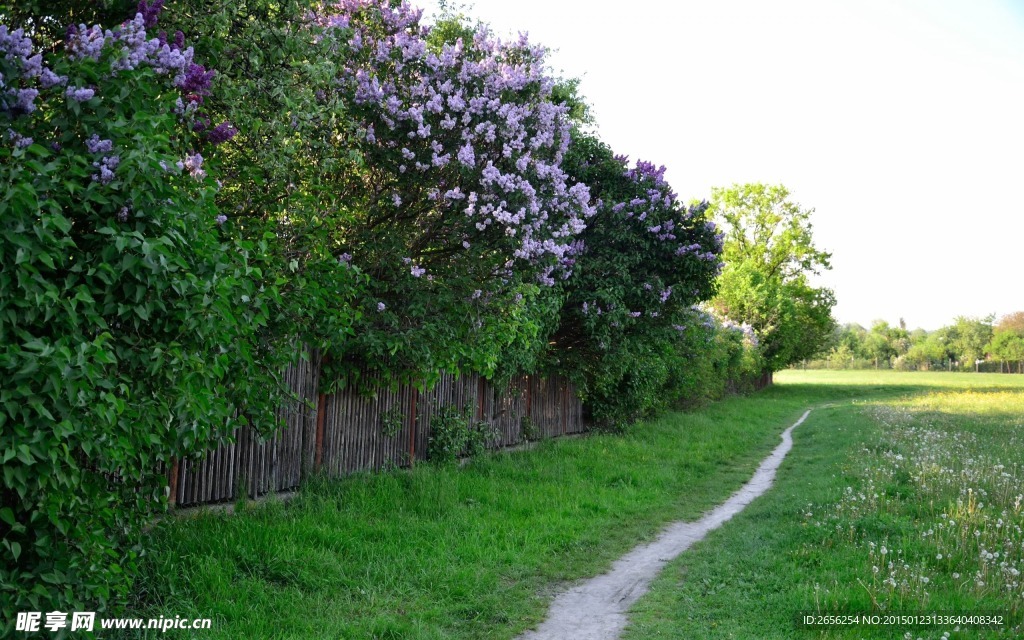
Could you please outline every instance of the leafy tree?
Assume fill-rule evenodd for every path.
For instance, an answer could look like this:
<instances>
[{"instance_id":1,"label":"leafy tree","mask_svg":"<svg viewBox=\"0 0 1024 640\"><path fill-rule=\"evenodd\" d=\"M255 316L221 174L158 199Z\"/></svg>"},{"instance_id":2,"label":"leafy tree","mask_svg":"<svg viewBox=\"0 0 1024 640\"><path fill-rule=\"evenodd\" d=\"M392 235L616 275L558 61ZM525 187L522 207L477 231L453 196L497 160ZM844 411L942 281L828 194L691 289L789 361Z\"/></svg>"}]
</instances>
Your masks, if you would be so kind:
<instances>
[{"instance_id":1,"label":"leafy tree","mask_svg":"<svg viewBox=\"0 0 1024 640\"><path fill-rule=\"evenodd\" d=\"M1024 365L1024 312L1014 312L1003 317L994 327L994 335L985 350L1003 363L1015 361L1018 365L1018 373Z\"/></svg>"},{"instance_id":2,"label":"leafy tree","mask_svg":"<svg viewBox=\"0 0 1024 640\"><path fill-rule=\"evenodd\" d=\"M992 316L981 318L961 316L954 319L954 324L948 328L947 336L951 351L956 355L962 369L967 370L974 369L976 361L983 359L986 353L986 347L992 338Z\"/></svg>"},{"instance_id":3,"label":"leafy tree","mask_svg":"<svg viewBox=\"0 0 1024 640\"><path fill-rule=\"evenodd\" d=\"M813 244L809 217L812 212L788 200L789 192L782 186L748 184L713 190L711 209L725 230L723 257L725 268L718 282L718 293L711 304L723 316L751 325L758 336L766 366L771 370L777 370L817 353L836 326L830 314L836 300L829 289L812 287L807 277L829 267L830 254L819 250Z\"/></svg>"},{"instance_id":4,"label":"leafy tree","mask_svg":"<svg viewBox=\"0 0 1024 640\"><path fill-rule=\"evenodd\" d=\"M995 326L993 330L997 333L1010 332L1019 335L1024 336L1024 311L1017 311L1003 316Z\"/></svg>"}]
</instances>

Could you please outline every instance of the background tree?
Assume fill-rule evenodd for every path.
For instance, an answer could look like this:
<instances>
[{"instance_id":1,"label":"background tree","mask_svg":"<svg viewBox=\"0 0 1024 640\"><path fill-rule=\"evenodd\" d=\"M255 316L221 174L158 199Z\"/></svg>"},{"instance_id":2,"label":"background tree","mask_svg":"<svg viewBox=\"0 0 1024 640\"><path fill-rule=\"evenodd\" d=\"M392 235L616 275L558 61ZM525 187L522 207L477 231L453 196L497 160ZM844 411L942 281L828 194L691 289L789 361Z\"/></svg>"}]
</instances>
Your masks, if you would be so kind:
<instances>
[{"instance_id":1,"label":"background tree","mask_svg":"<svg viewBox=\"0 0 1024 640\"><path fill-rule=\"evenodd\" d=\"M994 327L994 331L997 333L1010 332L1019 335L1024 336L1024 311L1018 311L1007 314L1001 318Z\"/></svg>"},{"instance_id":2,"label":"background tree","mask_svg":"<svg viewBox=\"0 0 1024 640\"><path fill-rule=\"evenodd\" d=\"M951 351L956 355L962 370L975 370L976 362L983 359L986 353L986 347L992 339L993 333L992 322L994 318L990 316L982 318L963 316L958 316L951 327L949 327L947 335Z\"/></svg>"},{"instance_id":3,"label":"background tree","mask_svg":"<svg viewBox=\"0 0 1024 640\"><path fill-rule=\"evenodd\" d=\"M718 283L718 293L711 303L718 313L733 320L751 325L759 339L766 367L774 371L811 356L827 341L835 326L831 313L836 298L830 289L810 286L808 276L829 268L829 254L814 247L809 218L812 212L789 200L789 191L781 185L745 184L712 191L711 211L725 231L723 254L725 266Z\"/></svg>"},{"instance_id":4,"label":"background tree","mask_svg":"<svg viewBox=\"0 0 1024 640\"><path fill-rule=\"evenodd\" d=\"M986 348L987 352L1003 363L1017 362L1017 370L1019 374L1024 366L1024 312L1015 312L1002 317L994 327L992 339Z\"/></svg>"}]
</instances>

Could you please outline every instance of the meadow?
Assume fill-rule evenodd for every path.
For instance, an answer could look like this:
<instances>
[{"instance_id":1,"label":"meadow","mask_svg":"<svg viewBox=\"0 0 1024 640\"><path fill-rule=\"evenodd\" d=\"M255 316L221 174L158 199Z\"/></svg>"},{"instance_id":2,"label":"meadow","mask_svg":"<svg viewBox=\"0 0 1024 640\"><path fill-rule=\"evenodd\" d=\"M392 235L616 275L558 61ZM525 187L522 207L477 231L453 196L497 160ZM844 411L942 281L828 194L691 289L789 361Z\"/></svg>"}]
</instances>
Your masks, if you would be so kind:
<instances>
[{"instance_id":1,"label":"meadow","mask_svg":"<svg viewBox=\"0 0 1024 640\"><path fill-rule=\"evenodd\" d=\"M775 488L725 526L671 564L637 605L626 638L791 638L795 635L828 638L1020 638L1024 560L1023 499L1024 382L1015 376L877 372L786 372L779 376L781 385L870 383L905 387L909 393L887 399L868 394L859 400L822 407L794 435L795 447L779 472ZM797 627L798 611L810 614L880 615L880 622ZM894 624L886 615L952 615L950 623ZM988 614L1003 616L1003 625L979 627L955 623L957 615Z\"/></svg>"},{"instance_id":2,"label":"meadow","mask_svg":"<svg viewBox=\"0 0 1024 640\"><path fill-rule=\"evenodd\" d=\"M731 638L794 637L796 611L1002 611L1016 616L1020 609L1021 532L1019 439L1024 408L1024 376L874 372L784 372L772 388L632 426L623 436L602 434L544 442L532 450L486 454L463 467L420 465L414 469L312 482L290 500L238 506L234 514L199 510L164 519L152 532L152 546L130 607L133 616L213 617L207 638L512 638L542 620L552 596L570 583L603 572L617 556L653 536L670 521L694 519L741 487L784 430L808 407L817 407L795 434L795 447L780 470L775 488L669 566L631 615L629 638L712 637ZM893 637L893 629L801 632L808 637ZM912 637L990 637L945 629L926 630Z\"/></svg>"}]
</instances>

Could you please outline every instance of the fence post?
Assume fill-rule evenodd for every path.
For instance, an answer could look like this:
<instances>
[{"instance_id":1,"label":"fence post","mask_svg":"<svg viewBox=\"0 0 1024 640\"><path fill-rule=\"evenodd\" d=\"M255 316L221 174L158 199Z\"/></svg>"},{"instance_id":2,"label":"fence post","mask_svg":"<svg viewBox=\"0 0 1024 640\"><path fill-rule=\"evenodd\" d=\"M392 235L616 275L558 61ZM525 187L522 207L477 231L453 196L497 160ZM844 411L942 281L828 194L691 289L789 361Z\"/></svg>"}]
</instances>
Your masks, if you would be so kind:
<instances>
[{"instance_id":1,"label":"fence post","mask_svg":"<svg viewBox=\"0 0 1024 640\"><path fill-rule=\"evenodd\" d=\"M169 481L169 506L172 507L176 505L177 497L178 469L178 461L176 457L173 457L172 460Z\"/></svg>"},{"instance_id":2,"label":"fence post","mask_svg":"<svg viewBox=\"0 0 1024 640\"><path fill-rule=\"evenodd\" d=\"M560 380L562 389L561 397L562 413L562 435L567 434L568 408L568 384Z\"/></svg>"},{"instance_id":3,"label":"fence post","mask_svg":"<svg viewBox=\"0 0 1024 640\"><path fill-rule=\"evenodd\" d=\"M314 469L318 472L322 465L322 460L324 433L324 426L326 407L326 394L320 393L318 397L317 420L315 442Z\"/></svg>"},{"instance_id":4,"label":"fence post","mask_svg":"<svg viewBox=\"0 0 1024 640\"><path fill-rule=\"evenodd\" d=\"M477 392L477 417L478 421L483 421L485 412L485 379L481 376L478 377Z\"/></svg>"},{"instance_id":5,"label":"fence post","mask_svg":"<svg viewBox=\"0 0 1024 640\"><path fill-rule=\"evenodd\" d=\"M528 375L524 377L526 385L526 417L532 419L532 384L531 377Z\"/></svg>"},{"instance_id":6,"label":"fence post","mask_svg":"<svg viewBox=\"0 0 1024 640\"><path fill-rule=\"evenodd\" d=\"M413 384L410 396L410 428L409 451L409 463L410 467L414 466L415 460L415 441L417 433L417 414L418 388Z\"/></svg>"}]
</instances>

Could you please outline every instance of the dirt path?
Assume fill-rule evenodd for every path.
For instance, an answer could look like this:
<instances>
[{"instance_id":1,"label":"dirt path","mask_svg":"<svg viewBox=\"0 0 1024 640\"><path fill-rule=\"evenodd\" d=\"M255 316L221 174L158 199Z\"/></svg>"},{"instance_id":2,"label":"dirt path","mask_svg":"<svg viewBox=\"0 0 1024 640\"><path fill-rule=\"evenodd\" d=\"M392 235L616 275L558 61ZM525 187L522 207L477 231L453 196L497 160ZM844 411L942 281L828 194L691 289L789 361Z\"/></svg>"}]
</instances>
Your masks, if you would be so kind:
<instances>
[{"instance_id":1,"label":"dirt path","mask_svg":"<svg viewBox=\"0 0 1024 640\"><path fill-rule=\"evenodd\" d=\"M518 640L613 640L619 636L627 622L626 614L633 603L646 592L651 581L668 562L724 523L771 487L777 470L792 446L791 432L810 415L808 409L798 421L783 432L782 441L762 463L749 481L726 501L695 522L678 522L671 525L653 542L636 548L616 561L609 572L582 583L558 596L553 602L547 619L538 628L521 635Z\"/></svg>"}]
</instances>

